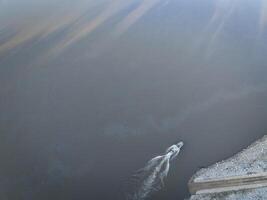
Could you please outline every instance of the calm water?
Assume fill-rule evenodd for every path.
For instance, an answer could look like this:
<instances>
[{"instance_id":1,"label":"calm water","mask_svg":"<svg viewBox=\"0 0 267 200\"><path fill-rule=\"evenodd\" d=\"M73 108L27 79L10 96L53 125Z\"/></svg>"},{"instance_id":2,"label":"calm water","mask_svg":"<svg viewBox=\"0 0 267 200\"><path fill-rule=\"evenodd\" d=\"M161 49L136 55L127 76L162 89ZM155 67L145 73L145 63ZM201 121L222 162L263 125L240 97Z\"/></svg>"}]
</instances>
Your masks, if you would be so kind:
<instances>
[{"instance_id":1,"label":"calm water","mask_svg":"<svg viewBox=\"0 0 267 200\"><path fill-rule=\"evenodd\" d=\"M188 196L187 182L191 175L200 167L206 166L232 155L266 133L267 125L267 2L262 0L78 0L0 0L0 200L59 200L63 199L88 200L122 199L120 195L131 174L136 170L144 166L147 160L164 151L166 147L182 139L186 144L178 159L172 163L165 189L152 196L152 200L178 200Z\"/></svg>"}]
</instances>

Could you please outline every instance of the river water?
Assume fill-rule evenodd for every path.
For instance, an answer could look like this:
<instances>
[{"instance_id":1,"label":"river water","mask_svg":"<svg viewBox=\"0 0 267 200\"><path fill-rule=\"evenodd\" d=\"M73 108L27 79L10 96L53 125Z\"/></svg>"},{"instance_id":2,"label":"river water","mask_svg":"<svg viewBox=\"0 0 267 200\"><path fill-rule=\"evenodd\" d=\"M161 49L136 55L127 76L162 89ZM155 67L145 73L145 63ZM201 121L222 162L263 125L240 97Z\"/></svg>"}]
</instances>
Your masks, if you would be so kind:
<instances>
[{"instance_id":1,"label":"river water","mask_svg":"<svg viewBox=\"0 0 267 200\"><path fill-rule=\"evenodd\" d=\"M187 181L197 169L229 157L265 134L267 129L267 4L265 0L99 0L52 0L0 0L0 199L23 200L54 200L67 199L88 200L123 199L121 195L131 176L136 170L142 168L149 159L165 151L167 147L181 140L186 143L179 156L171 164L169 174L164 189L154 194L151 199L177 200L188 196Z\"/></svg>"}]
</instances>

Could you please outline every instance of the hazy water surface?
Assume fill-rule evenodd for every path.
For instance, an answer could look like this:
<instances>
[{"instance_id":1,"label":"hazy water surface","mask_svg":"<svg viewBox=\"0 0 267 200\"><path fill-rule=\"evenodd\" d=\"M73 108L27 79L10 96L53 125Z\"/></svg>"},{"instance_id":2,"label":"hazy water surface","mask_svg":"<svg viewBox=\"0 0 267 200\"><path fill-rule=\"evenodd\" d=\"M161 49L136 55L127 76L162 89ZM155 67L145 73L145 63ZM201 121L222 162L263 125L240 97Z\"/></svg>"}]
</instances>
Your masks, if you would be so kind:
<instances>
[{"instance_id":1,"label":"hazy water surface","mask_svg":"<svg viewBox=\"0 0 267 200\"><path fill-rule=\"evenodd\" d=\"M78 0L0 0L0 200L55 200L64 199L89 200L122 199L120 195L128 179L134 171L142 167L150 158L162 152L170 145L180 140L185 141L185 147L177 159L172 163L165 188L151 198L157 200L177 200L188 196L187 182L191 175L200 167L206 166L232 155L266 133L267 128L267 4L264 0Z\"/></svg>"}]
</instances>

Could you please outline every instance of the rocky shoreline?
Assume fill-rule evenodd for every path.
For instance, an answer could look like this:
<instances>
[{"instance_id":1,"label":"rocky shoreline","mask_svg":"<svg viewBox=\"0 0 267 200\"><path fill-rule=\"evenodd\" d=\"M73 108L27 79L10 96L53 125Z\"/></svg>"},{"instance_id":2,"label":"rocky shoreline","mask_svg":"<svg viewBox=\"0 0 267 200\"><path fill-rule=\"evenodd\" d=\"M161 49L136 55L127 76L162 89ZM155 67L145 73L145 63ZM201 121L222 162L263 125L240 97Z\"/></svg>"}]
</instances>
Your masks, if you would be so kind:
<instances>
[{"instance_id":1,"label":"rocky shoreline","mask_svg":"<svg viewBox=\"0 0 267 200\"><path fill-rule=\"evenodd\" d=\"M244 150L232 157L228 159L215 164L209 167L200 170L194 175L190 181L198 182L216 179L220 178L221 179L227 178L235 176L244 176L258 174L267 172L267 136L264 136L263 138L257 141ZM214 193L204 194L197 194L191 196L190 200L240 200L262 200L267 199L267 187L259 187L258 188L242 190L231 191Z\"/></svg>"}]
</instances>

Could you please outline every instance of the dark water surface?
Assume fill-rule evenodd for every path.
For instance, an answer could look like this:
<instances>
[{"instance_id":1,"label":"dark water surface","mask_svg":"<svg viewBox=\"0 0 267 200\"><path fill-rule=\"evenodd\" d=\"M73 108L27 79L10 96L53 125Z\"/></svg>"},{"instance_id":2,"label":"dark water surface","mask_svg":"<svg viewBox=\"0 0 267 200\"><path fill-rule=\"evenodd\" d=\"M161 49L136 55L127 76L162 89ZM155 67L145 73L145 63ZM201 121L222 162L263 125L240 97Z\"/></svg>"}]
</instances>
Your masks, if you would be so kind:
<instances>
[{"instance_id":1,"label":"dark water surface","mask_svg":"<svg viewBox=\"0 0 267 200\"><path fill-rule=\"evenodd\" d=\"M164 151L166 147L182 139L186 144L178 159L172 163L165 188L151 198L157 200L178 200L188 196L187 182L190 177L199 167L206 166L232 155L266 133L267 126L267 4L264 0L78 0L0 0L0 200L7 200L102 200L109 199L120 200L120 194L132 173L143 166L152 157Z\"/></svg>"}]
</instances>

